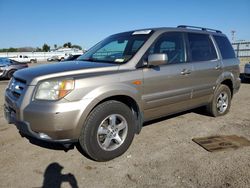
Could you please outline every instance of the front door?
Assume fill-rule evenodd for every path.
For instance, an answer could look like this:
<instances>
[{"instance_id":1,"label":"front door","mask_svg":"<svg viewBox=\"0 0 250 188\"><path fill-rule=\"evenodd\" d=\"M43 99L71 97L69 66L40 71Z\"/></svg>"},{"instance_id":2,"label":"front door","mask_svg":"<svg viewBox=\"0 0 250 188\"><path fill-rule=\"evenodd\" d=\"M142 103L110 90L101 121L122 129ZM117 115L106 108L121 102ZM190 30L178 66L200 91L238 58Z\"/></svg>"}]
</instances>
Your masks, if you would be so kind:
<instances>
[{"instance_id":1,"label":"front door","mask_svg":"<svg viewBox=\"0 0 250 188\"><path fill-rule=\"evenodd\" d=\"M144 81L144 92L142 98L143 103L144 107L144 114L145 120L148 120L163 116L175 112L184 110L189 107L189 103L191 99L192 82L193 78L192 73L193 69L192 64L186 62L185 47L183 38L183 34L179 32L168 32L159 37L155 43L151 46L148 52L148 56L150 54L164 53L168 55L168 62L164 65L157 66L143 69Z\"/></svg>"}]
</instances>

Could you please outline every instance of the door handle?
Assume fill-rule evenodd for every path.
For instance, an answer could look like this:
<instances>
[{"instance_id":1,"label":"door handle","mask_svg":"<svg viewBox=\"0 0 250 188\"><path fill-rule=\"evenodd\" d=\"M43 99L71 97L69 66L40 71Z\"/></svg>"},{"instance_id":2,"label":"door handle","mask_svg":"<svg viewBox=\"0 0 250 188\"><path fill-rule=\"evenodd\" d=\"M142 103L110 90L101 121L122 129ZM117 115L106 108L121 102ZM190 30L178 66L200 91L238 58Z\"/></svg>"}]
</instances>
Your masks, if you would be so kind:
<instances>
[{"instance_id":1,"label":"door handle","mask_svg":"<svg viewBox=\"0 0 250 188\"><path fill-rule=\"evenodd\" d=\"M183 69L181 72L181 75L184 75L191 74L191 70L187 69Z\"/></svg>"},{"instance_id":2,"label":"door handle","mask_svg":"<svg viewBox=\"0 0 250 188\"><path fill-rule=\"evenodd\" d=\"M221 68L220 64L219 66L218 64L215 68L215 70L220 70Z\"/></svg>"}]
</instances>

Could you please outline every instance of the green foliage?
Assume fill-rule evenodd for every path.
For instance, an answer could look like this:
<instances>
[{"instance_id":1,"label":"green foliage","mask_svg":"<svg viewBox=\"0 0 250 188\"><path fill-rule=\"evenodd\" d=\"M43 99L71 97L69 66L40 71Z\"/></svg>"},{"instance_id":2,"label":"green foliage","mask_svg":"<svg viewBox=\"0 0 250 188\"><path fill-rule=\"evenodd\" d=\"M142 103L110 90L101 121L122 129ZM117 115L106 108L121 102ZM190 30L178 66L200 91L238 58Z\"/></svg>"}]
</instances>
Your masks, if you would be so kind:
<instances>
[{"instance_id":1,"label":"green foliage","mask_svg":"<svg viewBox=\"0 0 250 188\"><path fill-rule=\"evenodd\" d=\"M11 48L6 48L0 49L0 52L18 52L18 48L9 47Z\"/></svg>"},{"instance_id":2,"label":"green foliage","mask_svg":"<svg viewBox=\"0 0 250 188\"><path fill-rule=\"evenodd\" d=\"M71 48L72 46L71 42L68 42L64 44L63 47L66 47Z\"/></svg>"},{"instance_id":3,"label":"green foliage","mask_svg":"<svg viewBox=\"0 0 250 188\"><path fill-rule=\"evenodd\" d=\"M42 48L42 51L46 52L50 51L50 46L45 43Z\"/></svg>"},{"instance_id":4,"label":"green foliage","mask_svg":"<svg viewBox=\"0 0 250 188\"><path fill-rule=\"evenodd\" d=\"M72 48L76 48L77 49L82 50L82 47L78 45L72 45Z\"/></svg>"},{"instance_id":5,"label":"green foliage","mask_svg":"<svg viewBox=\"0 0 250 188\"><path fill-rule=\"evenodd\" d=\"M42 52L42 49L38 47L37 47L35 51L38 52Z\"/></svg>"}]
</instances>

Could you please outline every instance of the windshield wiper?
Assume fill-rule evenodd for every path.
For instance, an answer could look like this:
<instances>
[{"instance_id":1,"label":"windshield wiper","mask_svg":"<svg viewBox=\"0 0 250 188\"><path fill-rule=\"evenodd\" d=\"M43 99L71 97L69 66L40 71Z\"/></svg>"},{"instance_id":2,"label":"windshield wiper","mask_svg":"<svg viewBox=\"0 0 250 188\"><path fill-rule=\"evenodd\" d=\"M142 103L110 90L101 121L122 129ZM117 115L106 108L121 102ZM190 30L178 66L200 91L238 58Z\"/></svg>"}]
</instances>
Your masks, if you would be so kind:
<instances>
[{"instance_id":1,"label":"windshield wiper","mask_svg":"<svg viewBox=\"0 0 250 188\"><path fill-rule=\"evenodd\" d=\"M79 59L79 61L87 61L94 62L96 60L92 58L87 58L85 59Z\"/></svg>"},{"instance_id":2,"label":"windshield wiper","mask_svg":"<svg viewBox=\"0 0 250 188\"><path fill-rule=\"evenodd\" d=\"M93 62L104 63L108 63L117 64L113 61L104 60L91 58L87 58L85 59L78 59L81 61L86 61Z\"/></svg>"}]
</instances>

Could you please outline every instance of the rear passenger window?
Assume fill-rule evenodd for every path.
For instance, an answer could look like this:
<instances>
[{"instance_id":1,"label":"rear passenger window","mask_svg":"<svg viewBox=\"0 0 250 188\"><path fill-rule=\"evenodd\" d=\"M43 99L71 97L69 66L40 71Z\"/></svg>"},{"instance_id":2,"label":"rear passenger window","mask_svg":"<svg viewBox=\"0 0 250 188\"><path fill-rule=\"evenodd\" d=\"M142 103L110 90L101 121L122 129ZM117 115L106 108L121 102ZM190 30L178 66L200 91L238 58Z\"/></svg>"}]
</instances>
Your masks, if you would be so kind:
<instances>
[{"instance_id":1,"label":"rear passenger window","mask_svg":"<svg viewBox=\"0 0 250 188\"><path fill-rule=\"evenodd\" d=\"M169 32L169 33L164 34L151 46L149 50L149 54L162 53L167 54L168 58L168 63L176 63L185 62L185 56L184 43L182 35L182 33Z\"/></svg>"},{"instance_id":2,"label":"rear passenger window","mask_svg":"<svg viewBox=\"0 0 250 188\"><path fill-rule=\"evenodd\" d=\"M190 53L192 61L204 61L213 60L217 58L217 55L213 44L209 36L209 35L204 34L188 33L188 36Z\"/></svg>"},{"instance_id":3,"label":"rear passenger window","mask_svg":"<svg viewBox=\"0 0 250 188\"><path fill-rule=\"evenodd\" d=\"M223 59L226 59L235 58L235 53L232 47L232 46L227 38L228 37L220 36L213 36L216 42L221 53Z\"/></svg>"}]
</instances>

